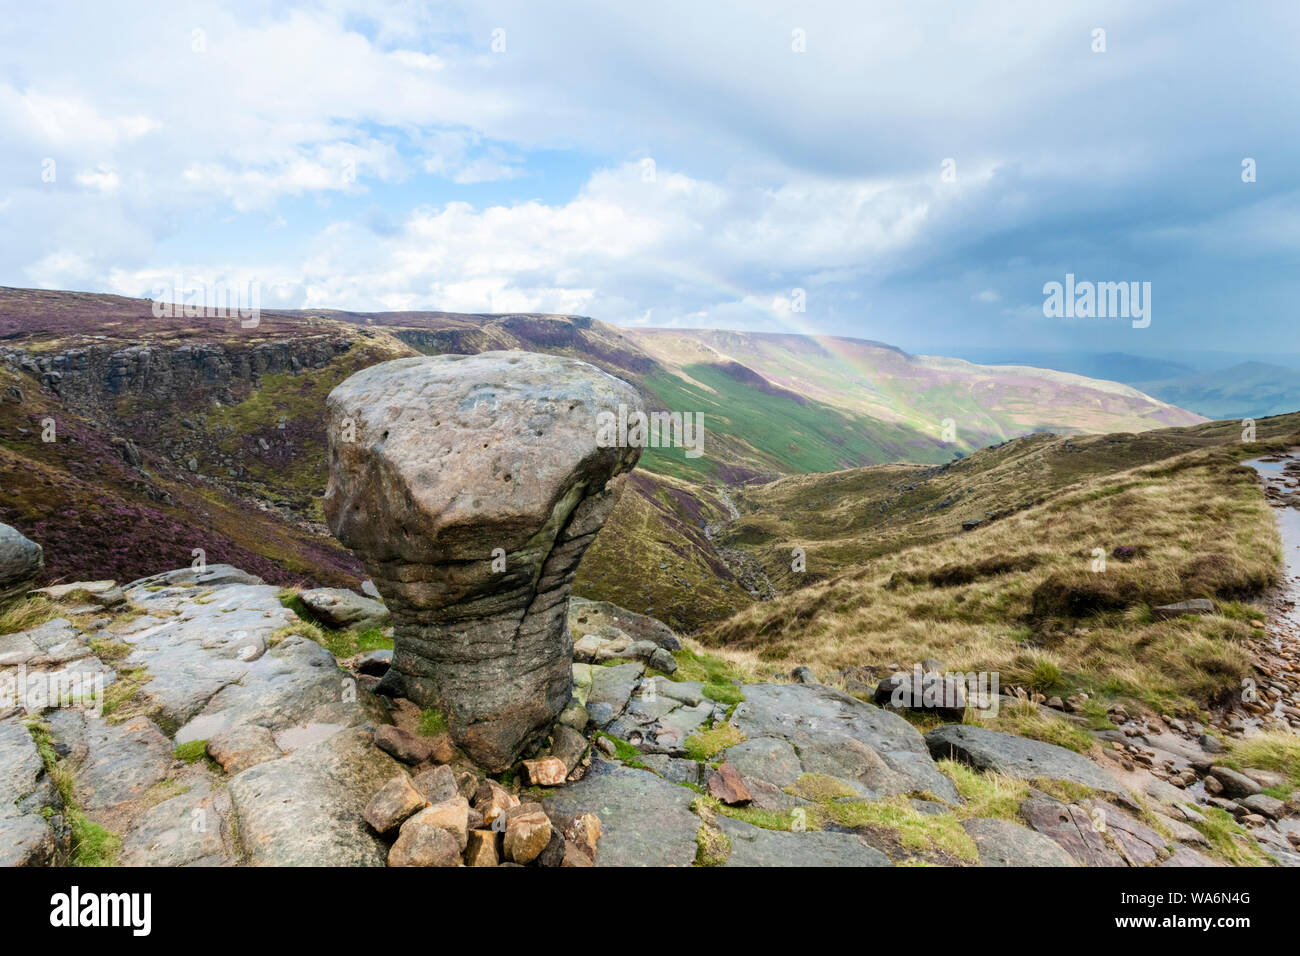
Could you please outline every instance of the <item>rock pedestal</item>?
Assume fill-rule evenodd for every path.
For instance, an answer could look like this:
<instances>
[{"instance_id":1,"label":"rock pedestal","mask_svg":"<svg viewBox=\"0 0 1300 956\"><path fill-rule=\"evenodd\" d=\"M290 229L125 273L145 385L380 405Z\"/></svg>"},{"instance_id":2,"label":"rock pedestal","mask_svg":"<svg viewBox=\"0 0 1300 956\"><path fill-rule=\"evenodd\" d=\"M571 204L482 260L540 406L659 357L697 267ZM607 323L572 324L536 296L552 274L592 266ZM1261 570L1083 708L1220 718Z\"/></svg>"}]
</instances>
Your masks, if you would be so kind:
<instances>
[{"instance_id":1,"label":"rock pedestal","mask_svg":"<svg viewBox=\"0 0 1300 956\"><path fill-rule=\"evenodd\" d=\"M528 743L544 731L570 700L572 646L564 620L570 585L580 559L615 504L624 474L636 464L641 448L599 445L599 417L644 409L633 387L579 360L511 351L401 359L366 368L339 385L329 396L330 481L323 507L332 532L361 558L392 613L395 631L393 664L385 679L388 689L444 713L455 741L480 765L493 773L511 765Z\"/></svg>"}]
</instances>

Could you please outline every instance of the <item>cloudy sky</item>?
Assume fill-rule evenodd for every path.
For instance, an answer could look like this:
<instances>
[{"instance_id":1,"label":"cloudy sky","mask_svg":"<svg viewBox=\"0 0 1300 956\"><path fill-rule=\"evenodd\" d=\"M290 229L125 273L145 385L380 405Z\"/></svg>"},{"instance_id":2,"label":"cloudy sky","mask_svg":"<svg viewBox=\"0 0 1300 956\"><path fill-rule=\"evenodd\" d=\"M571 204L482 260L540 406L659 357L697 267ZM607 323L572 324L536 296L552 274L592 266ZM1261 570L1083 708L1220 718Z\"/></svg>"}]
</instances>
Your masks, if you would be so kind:
<instances>
[{"instance_id":1,"label":"cloudy sky","mask_svg":"<svg viewBox=\"0 0 1300 956\"><path fill-rule=\"evenodd\" d=\"M575 312L622 324L829 332L878 339L921 352L990 347L1297 351L1295 302L1300 291L1300 151L1297 147L1300 5L1293 3L794 2L669 0L638 2L329 0L309 4L52 2L8 6L0 41L0 284L150 295L174 283L259 283L263 306ZM1081 280L1151 282L1151 321L1045 318L1043 285L1069 273Z\"/></svg>"}]
</instances>

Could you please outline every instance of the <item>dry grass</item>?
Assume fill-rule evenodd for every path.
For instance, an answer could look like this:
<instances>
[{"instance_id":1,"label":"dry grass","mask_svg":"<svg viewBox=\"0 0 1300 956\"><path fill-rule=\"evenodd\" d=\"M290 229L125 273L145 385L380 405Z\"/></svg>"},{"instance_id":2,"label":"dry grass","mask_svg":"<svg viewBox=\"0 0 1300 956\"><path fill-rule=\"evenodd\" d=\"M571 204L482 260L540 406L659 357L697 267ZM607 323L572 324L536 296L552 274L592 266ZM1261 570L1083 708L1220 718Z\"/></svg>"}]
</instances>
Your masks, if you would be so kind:
<instances>
[{"instance_id":1,"label":"dry grass","mask_svg":"<svg viewBox=\"0 0 1300 956\"><path fill-rule=\"evenodd\" d=\"M1275 794L1285 799L1289 798L1291 788L1300 788L1300 735L1284 730L1265 732L1231 743L1229 765L1270 771L1282 774L1288 780L1287 793Z\"/></svg>"},{"instance_id":2,"label":"dry grass","mask_svg":"<svg viewBox=\"0 0 1300 956\"><path fill-rule=\"evenodd\" d=\"M906 666L927 656L942 660L950 670L999 672L1003 685L1021 683L1049 693L1087 692L1136 699L1168 712L1204 707L1231 694L1249 670L1248 623L1218 615L1157 622L1149 607L1190 597L1239 598L1254 595L1274 581L1280 564L1280 546L1274 522L1250 469L1235 461L1241 450L1212 448L1076 483L1047 501L970 532L872 559L858 569L749 609L699 635L706 647L751 653L774 668L806 663L825 676L849 666ZM1094 548L1107 554L1105 571L1093 571ZM1126 561L1111 556L1118 546L1136 551Z\"/></svg>"},{"instance_id":3,"label":"dry grass","mask_svg":"<svg viewBox=\"0 0 1300 956\"><path fill-rule=\"evenodd\" d=\"M1036 705L1027 701L1019 701L1001 706L997 718L972 720L967 722L978 723L996 730L1053 744L1080 753L1088 753L1095 744L1095 739L1085 730L1061 718L1047 715Z\"/></svg>"},{"instance_id":4,"label":"dry grass","mask_svg":"<svg viewBox=\"0 0 1300 956\"><path fill-rule=\"evenodd\" d=\"M945 759L936 762L941 772L950 777L964 802L954 812L959 819L991 817L1022 823L1018 808L1027 799L1030 787L1029 782L994 772L983 772L956 761Z\"/></svg>"},{"instance_id":5,"label":"dry grass","mask_svg":"<svg viewBox=\"0 0 1300 956\"><path fill-rule=\"evenodd\" d=\"M16 599L0 607L0 635L20 632L34 628L64 615L64 610L60 605L43 597Z\"/></svg>"},{"instance_id":6,"label":"dry grass","mask_svg":"<svg viewBox=\"0 0 1300 956\"><path fill-rule=\"evenodd\" d=\"M1146 432L1062 437L1042 433L982 450L963 459L938 467L896 464L789 477L767 484L745 486L732 495L743 516L723 531L721 544L744 549L762 564L778 590L784 592L849 571L871 559L895 553L912 546L940 541L960 533L966 520L998 520L1044 503L1073 486L1145 466L1153 466L1197 450L1219 447L1243 458L1281 449L1294 442L1300 429L1300 413L1260 420L1258 443L1242 445L1239 427L1230 422ZM806 572L791 572L791 548L802 547L807 555ZM972 567L976 562L961 562L959 566Z\"/></svg>"}]
</instances>

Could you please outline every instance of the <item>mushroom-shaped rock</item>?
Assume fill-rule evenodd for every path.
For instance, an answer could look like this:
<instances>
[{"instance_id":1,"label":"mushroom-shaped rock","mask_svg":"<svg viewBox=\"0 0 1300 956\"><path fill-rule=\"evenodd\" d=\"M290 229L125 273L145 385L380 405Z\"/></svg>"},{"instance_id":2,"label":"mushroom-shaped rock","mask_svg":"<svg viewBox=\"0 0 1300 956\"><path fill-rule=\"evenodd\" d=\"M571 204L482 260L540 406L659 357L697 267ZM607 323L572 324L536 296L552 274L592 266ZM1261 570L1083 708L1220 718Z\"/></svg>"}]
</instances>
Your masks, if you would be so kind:
<instances>
[{"instance_id":1,"label":"mushroom-shaped rock","mask_svg":"<svg viewBox=\"0 0 1300 956\"><path fill-rule=\"evenodd\" d=\"M392 614L396 644L384 688L444 713L455 741L480 765L492 772L506 769L548 726L570 700L572 644L564 621L570 587L579 560L616 503L623 474L635 466L641 448L618 441L620 423L644 409L633 387L582 361L519 351L497 351L472 356L452 355L400 359L365 368L336 387L328 398L330 481L323 506L331 531L361 558Z\"/></svg>"}]
</instances>

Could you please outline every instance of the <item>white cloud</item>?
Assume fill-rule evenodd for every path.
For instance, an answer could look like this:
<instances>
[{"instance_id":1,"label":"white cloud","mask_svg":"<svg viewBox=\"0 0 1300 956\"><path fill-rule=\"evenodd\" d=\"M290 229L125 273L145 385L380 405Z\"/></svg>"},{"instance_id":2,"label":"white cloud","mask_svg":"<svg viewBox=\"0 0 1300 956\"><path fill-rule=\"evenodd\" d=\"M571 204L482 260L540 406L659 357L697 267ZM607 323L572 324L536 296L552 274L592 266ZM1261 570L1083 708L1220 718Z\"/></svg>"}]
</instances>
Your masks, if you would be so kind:
<instances>
[{"instance_id":1,"label":"white cloud","mask_svg":"<svg viewBox=\"0 0 1300 956\"><path fill-rule=\"evenodd\" d=\"M645 322L648 300L665 320L698 310L702 302L716 314L769 316L789 309L788 297L796 286L836 286L906 254L927 218L941 213L945 203L915 183L835 183L807 180L776 191L739 183L711 183L661 168L653 182L643 181L639 162L597 171L571 202L550 205L536 201L476 209L463 201L415 210L393 233L376 237L355 221L337 221L317 238L312 254L300 263L279 263L281 272L303 274L307 307L573 312L593 314L612 321Z\"/></svg>"},{"instance_id":2,"label":"white cloud","mask_svg":"<svg viewBox=\"0 0 1300 956\"><path fill-rule=\"evenodd\" d=\"M63 97L32 90L20 91L11 86L0 88L0 114L6 128L15 139L27 138L38 139L51 147L75 147L110 150L122 143L136 140L162 127L161 121L146 115L114 115L102 112L78 97Z\"/></svg>"},{"instance_id":3,"label":"white cloud","mask_svg":"<svg viewBox=\"0 0 1300 956\"><path fill-rule=\"evenodd\" d=\"M78 288L80 283L95 272L92 265L79 255L73 252L64 251L51 253L34 262L23 271L35 287L53 289Z\"/></svg>"},{"instance_id":4,"label":"white cloud","mask_svg":"<svg viewBox=\"0 0 1300 956\"><path fill-rule=\"evenodd\" d=\"M1261 5L1226 38L1220 16L1167 3L1047 5L1036 2L820 2L793 9L775 0L642 4L481 0L432 5L415 0L305 0L273 10L251 2L169 4L143 13L58 1L9 12L0 85L1 280L129 289L178 260L190 270L247 276L258 270L281 304L580 311L629 322L768 323L797 284L818 307L809 323L881 311L907 297L960 328L963 308L1027 302L1062 255L1158 257L1164 249L1263 248L1279 256L1296 245L1292 209L1269 193L1272 171L1295 167L1294 135L1275 119L1295 114L1300 87L1288 45L1300 14L1283 5ZM1237 155L1261 156L1255 193L1219 193L1215 169L1235 176ZM1106 22L1111 51L1098 57L1087 49L1092 26ZM808 53L790 51L792 27L807 30ZM507 53L489 49L495 27L507 30ZM940 181L941 161L955 157L956 181ZM57 161L57 181L41 181L42 159ZM656 160L654 181L645 181L639 156Z\"/></svg>"},{"instance_id":5,"label":"white cloud","mask_svg":"<svg viewBox=\"0 0 1300 956\"><path fill-rule=\"evenodd\" d=\"M93 170L84 170L74 174L75 181L79 184L103 193L113 193L118 189L121 183L118 175L114 170L102 165Z\"/></svg>"}]
</instances>

